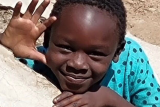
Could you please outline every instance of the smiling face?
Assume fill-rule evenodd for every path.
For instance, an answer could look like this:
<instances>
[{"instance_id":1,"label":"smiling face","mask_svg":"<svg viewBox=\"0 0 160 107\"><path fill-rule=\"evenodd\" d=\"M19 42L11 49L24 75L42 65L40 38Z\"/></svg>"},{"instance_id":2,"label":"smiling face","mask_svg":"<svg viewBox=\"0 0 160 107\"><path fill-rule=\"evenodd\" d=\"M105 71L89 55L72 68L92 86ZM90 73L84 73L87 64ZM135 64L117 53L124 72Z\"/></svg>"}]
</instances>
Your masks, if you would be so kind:
<instances>
[{"instance_id":1,"label":"smiling face","mask_svg":"<svg viewBox=\"0 0 160 107\"><path fill-rule=\"evenodd\" d=\"M114 56L117 49L119 37L115 33L117 27L116 22L114 17L109 15L105 10L101 10L96 7L88 6L89 5L84 5L78 4L80 5L71 5L64 7L58 19L54 24L50 41L48 52L46 53L47 63L57 78L63 91L70 91L76 93L82 93L88 90L88 88L102 79L106 72Z\"/></svg>"}]
</instances>

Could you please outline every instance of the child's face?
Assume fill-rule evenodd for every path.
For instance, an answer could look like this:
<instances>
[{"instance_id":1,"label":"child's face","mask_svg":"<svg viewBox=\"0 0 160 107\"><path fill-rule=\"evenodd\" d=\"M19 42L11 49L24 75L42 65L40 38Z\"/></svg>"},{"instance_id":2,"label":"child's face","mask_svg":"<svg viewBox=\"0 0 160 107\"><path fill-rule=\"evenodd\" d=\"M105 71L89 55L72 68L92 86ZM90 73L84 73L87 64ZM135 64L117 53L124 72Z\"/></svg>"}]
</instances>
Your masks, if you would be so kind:
<instances>
[{"instance_id":1,"label":"child's face","mask_svg":"<svg viewBox=\"0 0 160 107\"><path fill-rule=\"evenodd\" d=\"M88 88L102 79L106 72L111 62L114 57L117 47L118 43L118 37L115 32L116 32L116 25L115 18L111 16L107 12L94 7L82 5L71 5L64 8L63 9L60 16L57 21L54 25L52 32L50 43L48 51L46 55L48 65L56 76L59 81L61 88L65 90L77 93L82 93L88 90Z\"/></svg>"}]
</instances>

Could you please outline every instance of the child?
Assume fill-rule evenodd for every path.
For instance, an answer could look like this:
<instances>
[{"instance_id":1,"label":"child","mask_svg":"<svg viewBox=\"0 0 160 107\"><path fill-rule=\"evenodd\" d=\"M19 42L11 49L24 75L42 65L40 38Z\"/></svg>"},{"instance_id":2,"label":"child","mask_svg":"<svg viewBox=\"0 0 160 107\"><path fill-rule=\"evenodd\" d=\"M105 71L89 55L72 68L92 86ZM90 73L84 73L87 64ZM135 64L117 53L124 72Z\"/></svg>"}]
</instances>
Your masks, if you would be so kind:
<instances>
[{"instance_id":1,"label":"child","mask_svg":"<svg viewBox=\"0 0 160 107\"><path fill-rule=\"evenodd\" d=\"M1 44L11 49L16 57L28 58L33 60L27 60L30 67L36 70L48 72L51 70L54 74L62 91L62 94L56 97L53 102L55 103L54 107L132 107L136 106L141 107L160 107L160 87L155 78L148 60L143 50L136 42L131 39L124 37L126 30L126 12L123 4L121 0L58 0L55 5L51 13L51 17L42 24L37 25L37 22L50 1L45 0L33 14L36 5L38 1L36 0L32 0L25 14L21 18L20 13L20 9L22 4L18 2L14 10L13 16L7 28L0 37ZM35 43L41 33L45 31L49 35L45 39L45 47L39 47L37 52L35 47ZM44 64L48 66L50 69L46 68Z\"/></svg>"}]
</instances>

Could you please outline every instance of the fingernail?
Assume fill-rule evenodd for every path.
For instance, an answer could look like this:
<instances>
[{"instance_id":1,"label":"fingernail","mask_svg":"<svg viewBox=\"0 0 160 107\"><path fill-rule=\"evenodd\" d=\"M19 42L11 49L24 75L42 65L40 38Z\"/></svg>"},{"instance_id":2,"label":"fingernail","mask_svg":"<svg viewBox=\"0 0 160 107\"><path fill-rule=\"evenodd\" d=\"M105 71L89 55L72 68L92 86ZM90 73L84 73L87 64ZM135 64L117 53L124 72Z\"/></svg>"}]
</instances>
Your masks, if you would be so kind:
<instances>
[{"instance_id":1,"label":"fingernail","mask_svg":"<svg viewBox=\"0 0 160 107\"><path fill-rule=\"evenodd\" d=\"M55 20L58 18L54 16L52 18Z\"/></svg>"},{"instance_id":2,"label":"fingernail","mask_svg":"<svg viewBox=\"0 0 160 107\"><path fill-rule=\"evenodd\" d=\"M58 102L58 98L56 98L53 100L55 104L56 103Z\"/></svg>"},{"instance_id":3,"label":"fingernail","mask_svg":"<svg viewBox=\"0 0 160 107\"><path fill-rule=\"evenodd\" d=\"M57 101L57 99L54 99L55 104Z\"/></svg>"},{"instance_id":4,"label":"fingernail","mask_svg":"<svg viewBox=\"0 0 160 107\"><path fill-rule=\"evenodd\" d=\"M54 107L60 107L60 106L56 104L54 105L52 106Z\"/></svg>"}]
</instances>

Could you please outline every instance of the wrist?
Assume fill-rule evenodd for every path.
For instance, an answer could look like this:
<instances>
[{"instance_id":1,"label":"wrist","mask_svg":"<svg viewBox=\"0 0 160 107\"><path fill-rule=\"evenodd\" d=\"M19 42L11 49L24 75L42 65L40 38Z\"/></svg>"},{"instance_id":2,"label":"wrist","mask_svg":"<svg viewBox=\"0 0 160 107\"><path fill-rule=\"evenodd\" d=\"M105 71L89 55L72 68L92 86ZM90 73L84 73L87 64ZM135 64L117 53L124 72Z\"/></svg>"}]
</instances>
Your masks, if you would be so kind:
<instances>
[{"instance_id":1,"label":"wrist","mask_svg":"<svg viewBox=\"0 0 160 107\"><path fill-rule=\"evenodd\" d=\"M0 33L0 44L4 45L4 39L3 41L4 38L5 33L4 35L4 33Z\"/></svg>"},{"instance_id":2,"label":"wrist","mask_svg":"<svg viewBox=\"0 0 160 107\"><path fill-rule=\"evenodd\" d=\"M7 38L5 37L7 37L5 32L1 33L0 34L0 44L4 46L9 49L11 48L9 48L10 44L9 46L10 41L9 43L10 40Z\"/></svg>"},{"instance_id":3,"label":"wrist","mask_svg":"<svg viewBox=\"0 0 160 107\"><path fill-rule=\"evenodd\" d=\"M2 44L1 40L2 42L2 35L4 34L0 33L0 44Z\"/></svg>"}]
</instances>

